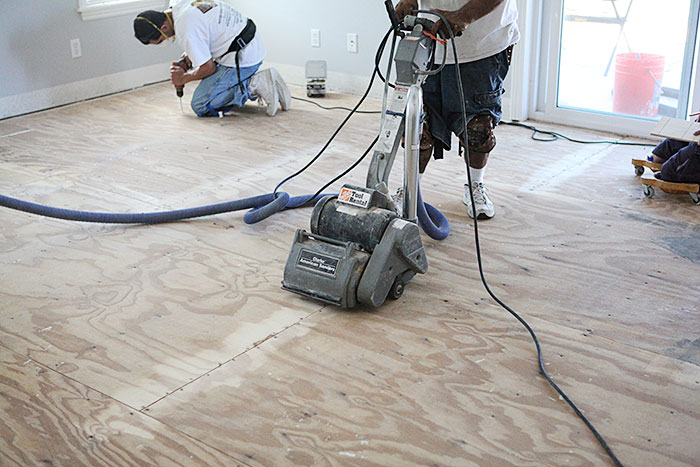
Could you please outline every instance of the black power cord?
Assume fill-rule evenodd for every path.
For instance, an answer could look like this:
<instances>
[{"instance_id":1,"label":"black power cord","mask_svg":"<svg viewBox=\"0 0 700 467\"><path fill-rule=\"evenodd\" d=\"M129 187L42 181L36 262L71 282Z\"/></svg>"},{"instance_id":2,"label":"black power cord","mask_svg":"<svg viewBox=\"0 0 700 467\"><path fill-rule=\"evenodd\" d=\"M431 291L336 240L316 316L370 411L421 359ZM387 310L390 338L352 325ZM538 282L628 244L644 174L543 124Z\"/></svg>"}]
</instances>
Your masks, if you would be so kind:
<instances>
[{"instance_id":1,"label":"black power cord","mask_svg":"<svg viewBox=\"0 0 700 467\"><path fill-rule=\"evenodd\" d=\"M347 109L351 111L345 118L319 152L303 167L293 174L281 181L275 188L273 193L277 194L278 190L286 183L299 175L305 171L318 160L354 114L358 113L358 109L366 99L369 94L377 75L378 69L375 59L375 65L368 85L363 95L353 109ZM372 144L359 159L354 162L351 167L335 178L318 191L317 194L321 193L324 189L333 183L353 169L363 160L374 145L378 139L378 135ZM387 42L393 30L393 28L386 33L381 42L376 55L380 58L383 53ZM309 204L314 201L315 197L311 197L305 205Z\"/></svg>"},{"instance_id":2,"label":"black power cord","mask_svg":"<svg viewBox=\"0 0 700 467\"><path fill-rule=\"evenodd\" d=\"M385 84L388 87L395 88L394 84L388 82L381 73L380 66L381 60L387 43L390 36L392 36L392 42L391 55L389 59L388 73L391 69L391 63L395 46L397 34L391 34L396 31L393 26L385 35L380 43L375 56L374 66L368 87L359 101L352 109L340 106L330 107L326 107L313 101L301 98L293 97L293 99L313 104L325 110L342 110L349 111L349 113L320 151L302 168L279 183L273 193L276 195L281 186L305 171L318 160L348 121L355 114L381 114L383 111L360 111L359 108L366 99L373 85L375 77L378 76ZM349 168L322 187L318 192L305 203L297 207L302 207L312 203L320 193L333 183L354 169L367 155L379 138L378 135L373 142L358 160L355 161ZM446 63L447 49L446 41L443 45L445 53L441 64L437 69L424 73L427 75L433 75L438 73L444 69ZM435 50L435 43L433 46L433 58ZM431 67L433 63L431 58Z\"/></svg>"},{"instance_id":3,"label":"black power cord","mask_svg":"<svg viewBox=\"0 0 700 467\"><path fill-rule=\"evenodd\" d=\"M575 139L554 131L541 130L533 126L517 122L500 122L500 124L525 128L533 131L531 137L534 141L547 142L553 142L561 138L571 142L582 144L608 144L615 145L634 146L655 147L657 144L645 143L624 142L611 140L591 141ZM537 137L538 134L546 135L550 138L541 138Z\"/></svg>"},{"instance_id":4,"label":"black power cord","mask_svg":"<svg viewBox=\"0 0 700 467\"><path fill-rule=\"evenodd\" d=\"M532 327L516 312L496 296L489 287L484 274L482 260L477 219L475 214L474 221L475 244L478 266L481 280L488 294L503 308L518 320L528 331L536 347L540 371L549 383L569 405L590 430L616 466L622 466L622 464L599 432L562 389L551 378L545 368L540 343ZM430 14L439 17L449 32L453 52L455 59L455 68L464 122L464 134L467 135L467 115L459 63L454 34L449 22L439 13L429 10L417 10L418 13ZM467 173L471 204L475 205L472 187L471 175L467 167ZM469 167L469 149L465 147L465 158Z\"/></svg>"},{"instance_id":5,"label":"black power cord","mask_svg":"<svg viewBox=\"0 0 700 467\"><path fill-rule=\"evenodd\" d=\"M569 397L554 381L545 369L541 347L538 337L530 325L519 314L497 297L488 284L485 277L479 237L478 222L474 217L475 246L480 277L485 289L492 299L519 321L529 333L535 345L540 371L547 381L567 403L593 434L613 462L618 466L623 465L614 453L600 433ZM359 106L364 102L370 90L377 75L389 86L393 87L392 83L388 83L379 70L379 62L389 36L393 32L393 27L385 36L380 45L375 58L375 65L368 88L356 106L352 109L341 107L325 107L312 101L299 98L294 99L311 103L327 110L350 110L348 115L322 149L309 163L297 172L283 180L275 189L275 193L285 183L308 169L323 153L351 117L356 113L382 113L380 112L364 112L358 111ZM645 146L656 146L651 144L618 142L614 141L585 141L573 139L556 132L544 131L528 125L514 122L502 122L505 124L527 128L534 132L532 138L538 141L555 141L559 138L582 144L611 144ZM463 89L454 35L452 29L447 26L455 59L455 67L464 123L464 134L466 134L468 122ZM355 168L366 156L378 140L377 136L361 157L342 173L329 182L320 189L309 199L313 200L329 186ZM440 18L444 24L449 25L444 16L434 11L426 10L417 10L416 12L434 15ZM468 184L472 206L475 206L470 173L467 168ZM547 134L553 138L547 139L535 138L536 134ZM469 163L469 149L465 147L465 157L468 167ZM445 66L444 59L440 69Z\"/></svg>"},{"instance_id":6,"label":"black power cord","mask_svg":"<svg viewBox=\"0 0 700 467\"><path fill-rule=\"evenodd\" d=\"M312 104L324 110L339 110L348 111L352 112L353 109L347 107L339 106L334 106L330 107L324 106L312 100L292 96L292 99ZM355 113L360 114L381 114L381 111L368 111L356 110Z\"/></svg>"},{"instance_id":7,"label":"black power cord","mask_svg":"<svg viewBox=\"0 0 700 467\"><path fill-rule=\"evenodd\" d=\"M534 126L512 121L502 121L498 124L525 128L534 131L530 139L540 142L554 142L559 140L560 138L571 142L582 144L606 144L627 146L656 147L656 144L650 143L642 143L626 142L611 140L589 141L576 139L554 131L542 130ZM352 111L351 108L340 106L326 107L312 100L296 97L292 97L292 99L312 104L324 110L335 110ZM364 111L358 110L354 113L363 114L381 114L381 111ZM551 138L541 138L536 135L549 135Z\"/></svg>"},{"instance_id":8,"label":"black power cord","mask_svg":"<svg viewBox=\"0 0 700 467\"><path fill-rule=\"evenodd\" d=\"M363 154L349 167L343 172L327 183L322 187L311 197L307 203L317 201L317 197L327 188L338 180L346 175L359 165L366 157L377 142L380 136L377 136L367 148Z\"/></svg>"},{"instance_id":9,"label":"black power cord","mask_svg":"<svg viewBox=\"0 0 700 467\"><path fill-rule=\"evenodd\" d=\"M342 106L326 107L316 102L306 99L295 97L291 97L293 99L309 103L325 110L340 110L349 111L349 113L320 151L303 167L293 174L286 178L278 184L273 193L276 195L281 186L299 175L305 171L318 160L348 121L355 114L380 114L384 112L380 111L360 111L359 108L366 99L373 85L375 77L378 76L385 84L388 87L395 88L394 84L387 81L381 73L380 66L381 61L388 39L395 31L392 26L382 39L375 55L374 67L368 87L359 101L352 109ZM315 201L317 196L319 195L329 186L351 171L361 163L378 140L378 135L367 149L349 168L319 189L308 201L295 207L303 207ZM444 47L444 58L440 66L435 70L430 71L424 74L431 75L436 74L443 70L445 66L447 53L447 45L445 42ZM390 66L395 46L397 34L393 34L390 61L387 72L391 70ZM433 45L433 56L434 58L435 47ZM431 58L431 67L433 62Z\"/></svg>"}]
</instances>

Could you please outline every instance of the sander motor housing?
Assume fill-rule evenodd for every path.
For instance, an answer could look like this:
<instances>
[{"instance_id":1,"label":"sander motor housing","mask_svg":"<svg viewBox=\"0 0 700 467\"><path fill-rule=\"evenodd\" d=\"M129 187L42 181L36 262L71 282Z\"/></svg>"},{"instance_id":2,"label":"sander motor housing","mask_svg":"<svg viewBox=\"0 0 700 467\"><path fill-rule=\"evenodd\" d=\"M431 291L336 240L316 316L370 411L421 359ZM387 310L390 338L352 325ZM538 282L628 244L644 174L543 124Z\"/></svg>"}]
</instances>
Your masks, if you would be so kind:
<instances>
[{"instance_id":1,"label":"sander motor housing","mask_svg":"<svg viewBox=\"0 0 700 467\"><path fill-rule=\"evenodd\" d=\"M386 195L376 190L350 185L344 185L338 196L326 196L315 205L311 221L311 233L298 229L285 268L282 285L284 289L338 306L351 308L361 303L377 307L384 303L387 297L395 299L401 296L405 284L417 273L426 273L428 265L418 226L398 216Z\"/></svg>"}]
</instances>

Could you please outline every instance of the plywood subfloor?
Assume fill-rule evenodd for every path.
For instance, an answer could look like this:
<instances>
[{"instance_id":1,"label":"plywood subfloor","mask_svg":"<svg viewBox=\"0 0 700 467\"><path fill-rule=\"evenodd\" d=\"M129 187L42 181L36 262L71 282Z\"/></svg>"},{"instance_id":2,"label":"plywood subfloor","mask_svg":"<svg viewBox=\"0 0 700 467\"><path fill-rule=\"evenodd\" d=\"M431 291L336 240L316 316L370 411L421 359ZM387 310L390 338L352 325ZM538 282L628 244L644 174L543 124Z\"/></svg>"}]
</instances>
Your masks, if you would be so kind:
<instances>
[{"instance_id":1,"label":"plywood subfloor","mask_svg":"<svg viewBox=\"0 0 700 467\"><path fill-rule=\"evenodd\" d=\"M284 292L279 285L294 231L308 226L310 209L284 212L257 224L245 225L239 212L156 226L119 226L65 222L0 208L0 464L115 465L599 465L610 462L589 431L539 374L533 342L518 322L489 298L478 278L472 224L462 203L464 165L453 150L444 160L432 163L422 181L423 197L449 217L453 233L442 243L424 237L431 270L410 282L402 298L376 309L341 310ZM587 415L626 465L696 465L700 455L700 210L684 195L645 199L629 159L645 157L648 148L532 141L528 130L502 125L487 176L498 217L479 225L485 272L493 291L527 320L541 339L547 370ZM102 212L149 212L211 204L265 193L311 160L346 114L295 101L292 109L271 119L253 105L222 119L199 119L181 112L170 86L164 85L0 122L0 194L58 207ZM309 194L353 163L378 131L378 115L357 115L319 162L284 188L293 195ZM613 135L556 126L556 130L581 139L621 139ZM332 94L320 104L353 106L357 98ZM362 185L368 161L343 180ZM400 162L392 181L400 181Z\"/></svg>"}]
</instances>

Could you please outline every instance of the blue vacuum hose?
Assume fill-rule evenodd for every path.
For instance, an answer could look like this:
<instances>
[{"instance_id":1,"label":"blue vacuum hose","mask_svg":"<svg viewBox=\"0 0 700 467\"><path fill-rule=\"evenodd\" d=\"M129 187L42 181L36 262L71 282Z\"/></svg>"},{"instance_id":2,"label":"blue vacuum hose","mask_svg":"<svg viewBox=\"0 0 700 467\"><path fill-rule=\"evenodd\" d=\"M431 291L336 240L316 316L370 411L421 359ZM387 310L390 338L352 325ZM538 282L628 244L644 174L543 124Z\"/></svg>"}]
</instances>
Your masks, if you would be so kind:
<instances>
[{"instance_id":1,"label":"blue vacuum hose","mask_svg":"<svg viewBox=\"0 0 700 467\"><path fill-rule=\"evenodd\" d=\"M253 224L261 221L282 210L298 208L319 200L329 194L307 195L291 197L286 192L278 192L276 196L272 193L216 204L186 209L147 213L109 213L82 211L58 208L43 205L20 200L0 194L0 206L42 216L72 221L113 224L158 224L242 210L250 209L243 217L245 224ZM428 204L424 204L419 191L418 198L418 223L427 235L436 240L444 240L449 234L450 228L449 223L439 210Z\"/></svg>"},{"instance_id":2,"label":"blue vacuum hose","mask_svg":"<svg viewBox=\"0 0 700 467\"><path fill-rule=\"evenodd\" d=\"M311 200L311 196L302 196L291 198L287 193L279 192L276 197L271 193L228 202L187 209L148 213L106 213L81 211L57 208L24 201L0 194L0 205L9 208L29 213L66 220L99 223L126 224L156 224L194 218L247 209L252 209L244 215L244 222L251 224L258 222L282 210L300 207ZM314 201L326 195L320 194L315 197Z\"/></svg>"},{"instance_id":3,"label":"blue vacuum hose","mask_svg":"<svg viewBox=\"0 0 700 467\"><path fill-rule=\"evenodd\" d=\"M418 224L427 235L436 240L444 240L449 236L450 230L449 220L436 208L429 204L424 202L419 188L418 193L417 212Z\"/></svg>"}]
</instances>

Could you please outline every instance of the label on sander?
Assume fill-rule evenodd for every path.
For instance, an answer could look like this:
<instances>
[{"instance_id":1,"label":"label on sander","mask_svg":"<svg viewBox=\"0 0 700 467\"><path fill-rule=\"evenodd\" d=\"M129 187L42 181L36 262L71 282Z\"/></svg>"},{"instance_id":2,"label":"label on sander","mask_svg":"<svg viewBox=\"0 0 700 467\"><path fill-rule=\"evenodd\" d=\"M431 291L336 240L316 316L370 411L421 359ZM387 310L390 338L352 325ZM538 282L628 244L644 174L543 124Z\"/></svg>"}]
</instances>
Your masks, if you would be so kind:
<instances>
[{"instance_id":1,"label":"label on sander","mask_svg":"<svg viewBox=\"0 0 700 467\"><path fill-rule=\"evenodd\" d=\"M371 200L372 194L364 191L357 190L344 186L340 191L338 197L338 201L342 203L354 206L361 208L366 209L368 208Z\"/></svg>"},{"instance_id":2,"label":"label on sander","mask_svg":"<svg viewBox=\"0 0 700 467\"><path fill-rule=\"evenodd\" d=\"M396 85L395 89L391 89L388 101L388 108L381 121L380 136L378 143L375 147L375 152L378 151L387 154L391 153L393 147L396 139L397 134L404 117L407 103L407 97L409 88L401 85Z\"/></svg>"},{"instance_id":3,"label":"label on sander","mask_svg":"<svg viewBox=\"0 0 700 467\"><path fill-rule=\"evenodd\" d=\"M296 264L300 267L305 268L323 275L327 275L335 278L338 265L340 261L338 258L320 254L306 249L302 249Z\"/></svg>"}]
</instances>

